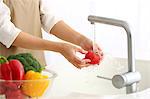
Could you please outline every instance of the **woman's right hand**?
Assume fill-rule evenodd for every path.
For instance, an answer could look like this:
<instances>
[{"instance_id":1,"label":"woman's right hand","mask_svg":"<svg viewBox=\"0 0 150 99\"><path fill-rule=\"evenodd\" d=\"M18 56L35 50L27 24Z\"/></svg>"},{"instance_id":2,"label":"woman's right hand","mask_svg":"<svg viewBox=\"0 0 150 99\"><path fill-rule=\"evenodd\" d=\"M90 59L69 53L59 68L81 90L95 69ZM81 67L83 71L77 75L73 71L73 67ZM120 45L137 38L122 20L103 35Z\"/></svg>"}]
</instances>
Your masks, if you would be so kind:
<instances>
[{"instance_id":1,"label":"woman's right hand","mask_svg":"<svg viewBox=\"0 0 150 99\"><path fill-rule=\"evenodd\" d=\"M80 58L76 56L76 52L81 52L79 53L85 54L88 52L83 49L67 43L62 43L61 46L61 48L59 52L71 63L76 67L80 69L84 67L88 67L90 64L89 65L90 60L88 59L80 59Z\"/></svg>"}]
</instances>

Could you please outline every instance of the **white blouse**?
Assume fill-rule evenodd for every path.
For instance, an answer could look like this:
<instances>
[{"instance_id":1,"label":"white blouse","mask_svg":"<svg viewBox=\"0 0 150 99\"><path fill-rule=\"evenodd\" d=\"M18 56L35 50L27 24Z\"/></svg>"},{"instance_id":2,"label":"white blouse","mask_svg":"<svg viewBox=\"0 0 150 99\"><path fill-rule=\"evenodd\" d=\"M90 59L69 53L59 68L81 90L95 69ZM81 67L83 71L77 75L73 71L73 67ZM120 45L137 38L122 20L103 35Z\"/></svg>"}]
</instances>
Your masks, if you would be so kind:
<instances>
[{"instance_id":1,"label":"white blouse","mask_svg":"<svg viewBox=\"0 0 150 99\"><path fill-rule=\"evenodd\" d=\"M3 44L8 48L10 47L18 35L21 31L21 30L14 26L14 24L9 20L11 19L10 15L10 11L8 7L3 3L3 0L0 0L0 42ZM47 1L46 3L47 0L40 0L40 4L41 22L43 29L47 32L49 32L54 25L59 21L60 21L60 19L55 17L55 16L51 14L50 9L47 5Z\"/></svg>"}]
</instances>

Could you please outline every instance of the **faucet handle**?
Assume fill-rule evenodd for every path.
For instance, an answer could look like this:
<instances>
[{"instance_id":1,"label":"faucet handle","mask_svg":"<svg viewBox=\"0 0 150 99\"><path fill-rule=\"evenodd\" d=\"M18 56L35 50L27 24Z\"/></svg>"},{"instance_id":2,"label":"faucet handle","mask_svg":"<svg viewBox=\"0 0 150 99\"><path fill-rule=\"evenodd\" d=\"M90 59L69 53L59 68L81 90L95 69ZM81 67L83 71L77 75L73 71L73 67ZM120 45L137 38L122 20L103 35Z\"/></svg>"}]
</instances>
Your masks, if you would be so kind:
<instances>
[{"instance_id":1,"label":"faucet handle","mask_svg":"<svg viewBox=\"0 0 150 99\"><path fill-rule=\"evenodd\" d=\"M112 79L110 78L97 75L96 77L103 79L112 81Z\"/></svg>"},{"instance_id":2,"label":"faucet handle","mask_svg":"<svg viewBox=\"0 0 150 99\"><path fill-rule=\"evenodd\" d=\"M122 74L118 75L114 75L112 79L107 77L99 76L99 75L96 77L101 78L107 80L113 81L112 82L112 83L114 87L119 89L132 84L135 83L139 82L141 80L141 76L139 72L129 72Z\"/></svg>"},{"instance_id":3,"label":"faucet handle","mask_svg":"<svg viewBox=\"0 0 150 99\"><path fill-rule=\"evenodd\" d=\"M141 80L141 76L139 72L129 72L119 75L117 75L113 76L112 80L112 84L115 85L113 86L119 89L125 87L126 86L133 85L131 84L136 83L140 81Z\"/></svg>"}]
</instances>

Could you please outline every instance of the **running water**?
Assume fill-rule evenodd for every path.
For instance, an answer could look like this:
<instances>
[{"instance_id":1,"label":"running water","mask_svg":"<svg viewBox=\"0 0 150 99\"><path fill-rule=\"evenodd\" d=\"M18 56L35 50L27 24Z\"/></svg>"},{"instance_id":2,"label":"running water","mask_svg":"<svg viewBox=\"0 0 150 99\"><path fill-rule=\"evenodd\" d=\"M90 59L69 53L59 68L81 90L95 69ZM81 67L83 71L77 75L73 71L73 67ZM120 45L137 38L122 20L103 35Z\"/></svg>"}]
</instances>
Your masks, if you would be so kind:
<instances>
[{"instance_id":1,"label":"running water","mask_svg":"<svg viewBox=\"0 0 150 99\"><path fill-rule=\"evenodd\" d=\"M96 40L96 27L95 23L92 23L93 35L93 49L94 53L96 50L95 46Z\"/></svg>"}]
</instances>

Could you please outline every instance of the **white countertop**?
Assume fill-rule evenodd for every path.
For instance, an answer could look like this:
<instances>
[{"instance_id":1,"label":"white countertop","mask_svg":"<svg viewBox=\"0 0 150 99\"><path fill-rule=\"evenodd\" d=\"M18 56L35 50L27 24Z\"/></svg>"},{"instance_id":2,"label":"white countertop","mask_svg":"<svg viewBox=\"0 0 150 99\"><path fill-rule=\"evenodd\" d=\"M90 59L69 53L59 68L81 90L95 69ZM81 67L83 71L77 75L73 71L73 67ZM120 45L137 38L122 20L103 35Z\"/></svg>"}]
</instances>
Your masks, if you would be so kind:
<instances>
[{"instance_id":1,"label":"white countertop","mask_svg":"<svg viewBox=\"0 0 150 99\"><path fill-rule=\"evenodd\" d=\"M58 96L49 98L52 99L149 99L150 97L150 88L148 89L147 89L143 91L137 93L126 95L113 95L103 96L91 95L79 93L71 93L65 96L61 96L57 97Z\"/></svg>"}]
</instances>

